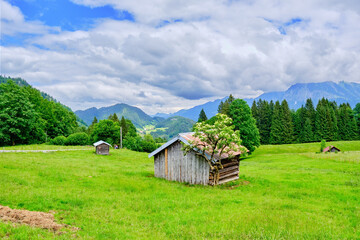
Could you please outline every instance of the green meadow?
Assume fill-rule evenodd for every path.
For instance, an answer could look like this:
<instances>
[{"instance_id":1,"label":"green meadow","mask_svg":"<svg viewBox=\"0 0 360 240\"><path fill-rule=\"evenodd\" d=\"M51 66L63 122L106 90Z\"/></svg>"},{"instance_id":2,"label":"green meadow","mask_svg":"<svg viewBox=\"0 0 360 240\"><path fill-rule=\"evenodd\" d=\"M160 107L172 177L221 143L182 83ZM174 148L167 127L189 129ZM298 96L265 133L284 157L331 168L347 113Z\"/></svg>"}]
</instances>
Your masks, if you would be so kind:
<instances>
[{"instance_id":1,"label":"green meadow","mask_svg":"<svg viewBox=\"0 0 360 240\"><path fill-rule=\"evenodd\" d=\"M342 149L342 153L318 154L320 143L267 146L261 146L253 155L242 160L240 164L240 180L220 186L196 186L154 178L153 158L148 158L146 153L140 153L127 150L111 150L110 156L97 156L92 147L81 147L82 150L51 152L12 152L0 153L0 205L18 209L47 212L54 211L56 222L69 225L58 232L0 221L0 238L11 239L210 239L360 239L360 141L327 143ZM56 146L37 145L23 147L23 149L56 149ZM4 150L15 149L11 147Z\"/></svg>"}]
</instances>

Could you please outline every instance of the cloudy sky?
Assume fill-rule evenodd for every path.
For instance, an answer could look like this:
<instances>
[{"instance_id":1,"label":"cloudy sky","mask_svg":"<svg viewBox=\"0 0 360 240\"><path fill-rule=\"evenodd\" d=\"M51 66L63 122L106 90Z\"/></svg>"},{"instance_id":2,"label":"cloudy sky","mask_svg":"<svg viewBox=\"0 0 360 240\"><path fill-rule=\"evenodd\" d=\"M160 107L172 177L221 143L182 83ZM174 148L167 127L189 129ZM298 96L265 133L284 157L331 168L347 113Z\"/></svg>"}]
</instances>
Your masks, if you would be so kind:
<instances>
[{"instance_id":1,"label":"cloudy sky","mask_svg":"<svg viewBox=\"0 0 360 240\"><path fill-rule=\"evenodd\" d=\"M121 102L140 107L147 113L172 112L226 96L231 93L238 97L254 97L264 92L285 90L294 83L305 82L339 81L360 82L360 0L185 0L5 0L0 0L1 8L1 75L21 77L37 88L48 93L74 110L105 106Z\"/></svg>"}]
</instances>

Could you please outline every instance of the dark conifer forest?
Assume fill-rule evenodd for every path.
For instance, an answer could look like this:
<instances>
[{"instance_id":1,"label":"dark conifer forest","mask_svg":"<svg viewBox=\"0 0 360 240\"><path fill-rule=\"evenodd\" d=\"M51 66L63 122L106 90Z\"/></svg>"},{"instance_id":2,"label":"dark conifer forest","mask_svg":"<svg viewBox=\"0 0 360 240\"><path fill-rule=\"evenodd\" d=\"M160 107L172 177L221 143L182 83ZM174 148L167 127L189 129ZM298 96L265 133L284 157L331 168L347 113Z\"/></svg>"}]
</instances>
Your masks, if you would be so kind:
<instances>
[{"instance_id":1,"label":"dark conifer forest","mask_svg":"<svg viewBox=\"0 0 360 240\"><path fill-rule=\"evenodd\" d=\"M306 104L296 111L290 110L286 101L278 102L269 102L264 100L254 101L251 108L253 117L256 119L256 124L259 130L261 144L274 144L301 143L321 141L323 139L328 141L345 140L360 140L360 104L359 102L353 110L347 102L339 105L324 98L319 101L315 107L311 99L307 99Z\"/></svg>"}]
</instances>

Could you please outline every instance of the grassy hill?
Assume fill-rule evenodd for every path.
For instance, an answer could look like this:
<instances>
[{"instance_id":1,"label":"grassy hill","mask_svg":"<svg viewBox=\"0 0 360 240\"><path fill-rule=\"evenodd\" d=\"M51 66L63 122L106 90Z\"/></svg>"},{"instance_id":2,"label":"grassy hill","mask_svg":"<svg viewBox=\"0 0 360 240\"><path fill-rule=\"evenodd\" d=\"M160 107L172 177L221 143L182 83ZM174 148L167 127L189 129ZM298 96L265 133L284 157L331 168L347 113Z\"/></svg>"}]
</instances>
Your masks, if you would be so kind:
<instances>
[{"instance_id":1,"label":"grassy hill","mask_svg":"<svg viewBox=\"0 0 360 240\"><path fill-rule=\"evenodd\" d=\"M98 156L93 153L93 148L81 151L42 153L0 153L0 205L18 209L49 212L54 210L56 222L69 225L61 234L45 230L0 221L0 238L19 239L114 239L118 238L131 239L360 239L360 141L331 143L344 151L337 154L316 154L320 144L310 144L262 146L251 156L240 162L240 179L227 185L215 187L205 186L195 186L154 178L153 159L147 158L147 154L123 150L111 150L110 156ZM49 146L41 145L33 148L46 148ZM81 230L74 230L70 227L77 227Z\"/></svg>"}]
</instances>

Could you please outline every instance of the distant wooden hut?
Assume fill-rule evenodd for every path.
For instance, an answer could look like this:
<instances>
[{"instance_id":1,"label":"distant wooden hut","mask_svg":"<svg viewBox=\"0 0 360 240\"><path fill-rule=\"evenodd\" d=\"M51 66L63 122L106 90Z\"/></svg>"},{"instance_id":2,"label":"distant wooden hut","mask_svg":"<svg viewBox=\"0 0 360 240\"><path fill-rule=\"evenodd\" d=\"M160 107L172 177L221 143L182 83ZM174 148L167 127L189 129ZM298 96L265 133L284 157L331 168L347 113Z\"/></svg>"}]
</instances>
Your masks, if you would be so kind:
<instances>
[{"instance_id":1,"label":"distant wooden hut","mask_svg":"<svg viewBox=\"0 0 360 240\"><path fill-rule=\"evenodd\" d=\"M195 150L188 152L185 156L182 150L182 143L187 144L194 139L193 133L180 133L179 135L166 143L156 150L149 154L149 158L154 156L154 167L155 177L162 178L169 180L181 182L187 182L191 184L200 184L204 185L213 184L213 176L210 170L210 166L204 158L196 153ZM220 174L219 185L239 178L239 159L241 152L236 152L230 159L228 154L222 154L222 156L216 156L217 160L221 159L222 165L225 167L219 171Z\"/></svg>"},{"instance_id":2,"label":"distant wooden hut","mask_svg":"<svg viewBox=\"0 0 360 240\"><path fill-rule=\"evenodd\" d=\"M329 146L327 147L323 150L324 154L326 152L338 152L342 151L334 146Z\"/></svg>"},{"instance_id":3,"label":"distant wooden hut","mask_svg":"<svg viewBox=\"0 0 360 240\"><path fill-rule=\"evenodd\" d=\"M111 146L110 144L104 141L101 140L93 144L94 145L96 150L96 154L103 155L109 155L109 151Z\"/></svg>"}]
</instances>

